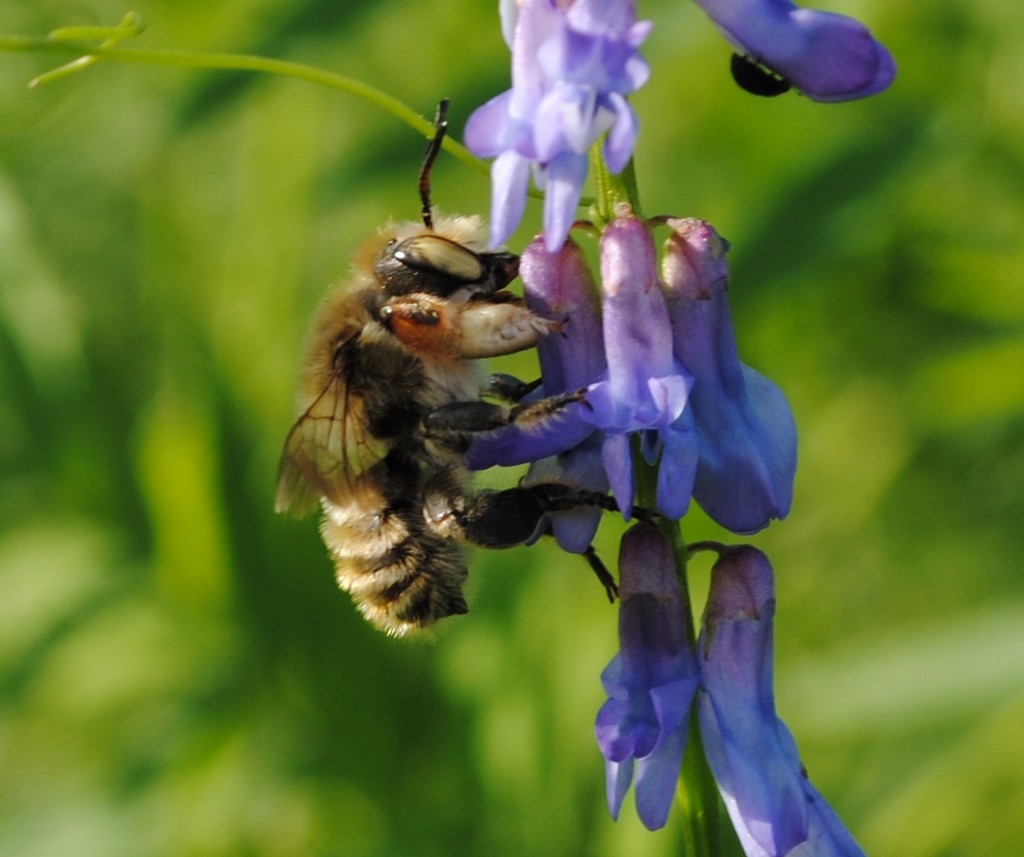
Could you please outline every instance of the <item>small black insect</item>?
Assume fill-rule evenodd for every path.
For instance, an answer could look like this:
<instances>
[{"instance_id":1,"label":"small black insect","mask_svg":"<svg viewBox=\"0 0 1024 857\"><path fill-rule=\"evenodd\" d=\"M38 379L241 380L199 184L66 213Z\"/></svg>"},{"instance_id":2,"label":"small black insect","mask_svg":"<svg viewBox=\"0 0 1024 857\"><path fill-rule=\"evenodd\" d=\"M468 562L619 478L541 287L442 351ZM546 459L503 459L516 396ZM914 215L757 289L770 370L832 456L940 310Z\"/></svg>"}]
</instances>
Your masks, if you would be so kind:
<instances>
[{"instance_id":1,"label":"small black insect","mask_svg":"<svg viewBox=\"0 0 1024 857\"><path fill-rule=\"evenodd\" d=\"M731 74L737 85L749 93L764 97L773 97L783 94L791 89L791 82L761 65L755 60L748 56L734 53L731 58L730 65Z\"/></svg>"}]
</instances>

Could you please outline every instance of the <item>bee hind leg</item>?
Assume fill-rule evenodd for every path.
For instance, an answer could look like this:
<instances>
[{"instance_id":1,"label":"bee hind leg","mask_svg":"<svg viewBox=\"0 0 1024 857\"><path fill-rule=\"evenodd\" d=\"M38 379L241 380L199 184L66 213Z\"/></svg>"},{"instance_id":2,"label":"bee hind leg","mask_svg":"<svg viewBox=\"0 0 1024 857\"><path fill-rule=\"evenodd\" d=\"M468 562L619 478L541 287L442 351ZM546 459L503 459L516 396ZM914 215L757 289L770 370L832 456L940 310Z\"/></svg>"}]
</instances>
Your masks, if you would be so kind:
<instances>
[{"instance_id":1,"label":"bee hind leg","mask_svg":"<svg viewBox=\"0 0 1024 857\"><path fill-rule=\"evenodd\" d=\"M610 603L614 604L619 594L617 583L605 565L591 545L586 548L582 555L588 563L600 582L604 588Z\"/></svg>"},{"instance_id":2,"label":"bee hind leg","mask_svg":"<svg viewBox=\"0 0 1024 857\"><path fill-rule=\"evenodd\" d=\"M526 487L520 487L499 491L485 491L472 496L465 509L450 511L459 537L473 545L498 549L511 547L530 542L542 535L549 535L546 516L550 513L583 507L593 507L615 512L618 508L613 498L601 493L576 489L559 483L542 483ZM618 597L618 589L615 579L591 545L581 553L601 584L611 604Z\"/></svg>"}]
</instances>

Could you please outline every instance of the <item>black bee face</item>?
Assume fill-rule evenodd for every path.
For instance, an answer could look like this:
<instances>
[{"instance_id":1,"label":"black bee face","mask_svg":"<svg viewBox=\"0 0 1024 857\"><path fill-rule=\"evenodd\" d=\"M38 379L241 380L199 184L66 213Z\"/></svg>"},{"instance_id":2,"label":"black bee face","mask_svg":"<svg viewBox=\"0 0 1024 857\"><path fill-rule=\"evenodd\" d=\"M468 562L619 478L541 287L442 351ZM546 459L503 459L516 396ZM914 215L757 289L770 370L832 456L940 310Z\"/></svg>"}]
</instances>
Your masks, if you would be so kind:
<instances>
[{"instance_id":1,"label":"black bee face","mask_svg":"<svg viewBox=\"0 0 1024 857\"><path fill-rule=\"evenodd\" d=\"M481 294L491 294L504 288L518 275L519 256L505 252L478 252L434 232L426 232L402 240L392 239L384 245L374 261L374 275L386 293L396 297L415 292L423 292L445 298L458 290L468 287Z\"/></svg>"}]
</instances>

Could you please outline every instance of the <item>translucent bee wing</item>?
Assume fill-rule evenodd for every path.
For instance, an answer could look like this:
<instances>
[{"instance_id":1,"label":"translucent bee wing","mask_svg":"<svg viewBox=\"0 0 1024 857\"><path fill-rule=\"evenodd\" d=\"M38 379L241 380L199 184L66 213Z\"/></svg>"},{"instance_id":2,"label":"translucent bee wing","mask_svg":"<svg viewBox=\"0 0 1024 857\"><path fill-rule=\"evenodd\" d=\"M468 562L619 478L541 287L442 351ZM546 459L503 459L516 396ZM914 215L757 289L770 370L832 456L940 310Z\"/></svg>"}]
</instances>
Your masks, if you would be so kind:
<instances>
[{"instance_id":1,"label":"translucent bee wing","mask_svg":"<svg viewBox=\"0 0 1024 857\"><path fill-rule=\"evenodd\" d=\"M286 440L279 468L275 510L302 516L314 510L322 497L337 503L343 503L357 478L386 455L390 445L367 433L363 402L360 396L354 395L340 377L335 376L324 390L295 423Z\"/></svg>"}]
</instances>

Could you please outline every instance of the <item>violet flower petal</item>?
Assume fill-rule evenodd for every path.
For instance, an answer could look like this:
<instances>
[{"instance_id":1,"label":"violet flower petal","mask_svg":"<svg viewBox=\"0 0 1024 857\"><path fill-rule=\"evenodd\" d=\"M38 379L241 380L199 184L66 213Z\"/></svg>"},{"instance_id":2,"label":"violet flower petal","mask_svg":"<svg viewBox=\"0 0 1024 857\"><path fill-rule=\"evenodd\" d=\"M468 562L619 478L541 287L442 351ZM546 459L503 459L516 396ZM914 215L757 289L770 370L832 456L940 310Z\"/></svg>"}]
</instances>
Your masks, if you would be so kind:
<instances>
[{"instance_id":1,"label":"violet flower petal","mask_svg":"<svg viewBox=\"0 0 1024 857\"><path fill-rule=\"evenodd\" d=\"M639 132L639 122L635 112L622 95L612 93L607 96L609 105L615 117L604 142L603 151L605 162L610 172L617 174L624 169L632 155Z\"/></svg>"},{"instance_id":2,"label":"violet flower petal","mask_svg":"<svg viewBox=\"0 0 1024 857\"><path fill-rule=\"evenodd\" d=\"M662 452L659 462L656 490L656 501L659 512L672 520L680 520L688 510L697 470L699 445L698 437L693 427L691 414L687 410L681 418L661 432Z\"/></svg>"},{"instance_id":3,"label":"violet flower petal","mask_svg":"<svg viewBox=\"0 0 1024 857\"><path fill-rule=\"evenodd\" d=\"M557 253L547 252L542 235L530 243L521 255L520 268L527 305L539 315L563 323L562 332L543 338L537 345L544 386L530 397L535 398L581 389L605 372L604 351L596 345L602 340L596 287L582 250L570 237ZM572 405L557 418L531 430L513 426L493 434L475 438L467 457L471 468L480 469L497 464L532 462L522 485L556 482L601 494L610 487L601 460L602 435L578 416L584 405ZM601 518L601 509L583 506L549 515L551 530L562 549L579 554L591 545Z\"/></svg>"},{"instance_id":4,"label":"violet flower petal","mask_svg":"<svg viewBox=\"0 0 1024 857\"><path fill-rule=\"evenodd\" d=\"M491 99L474 111L467 121L464 133L465 144L482 157L494 157L503 153L514 151L514 144L518 136L515 132L516 128L510 114L511 91L506 91Z\"/></svg>"},{"instance_id":5,"label":"violet flower petal","mask_svg":"<svg viewBox=\"0 0 1024 857\"><path fill-rule=\"evenodd\" d=\"M668 501L666 507L658 510L670 516L685 510L696 461L689 423L676 425L687 405L692 378L673 354L673 332L668 308L658 280L653 239L648 224L633 215L627 206L623 206L601 237L602 309L603 341L608 368L607 377L587 387L588 410L580 416L607 434L602 455L614 496L627 520L632 512L635 488L628 436L640 431L642 448L650 461L660 455L667 479L677 480L674 485L662 481L657 496ZM657 430L656 441L651 440L651 430Z\"/></svg>"},{"instance_id":6,"label":"violet flower petal","mask_svg":"<svg viewBox=\"0 0 1024 857\"><path fill-rule=\"evenodd\" d=\"M653 240L648 225L624 207L605 230L600 243L602 284L603 338L608 370L608 380L592 386L588 394L594 425L608 431L631 432L649 428L662 428L674 422L684 410L691 379L673 357L673 335L668 309L658 281Z\"/></svg>"},{"instance_id":7,"label":"violet flower petal","mask_svg":"<svg viewBox=\"0 0 1024 857\"><path fill-rule=\"evenodd\" d=\"M537 344L544 385L524 402L583 388L604 371L604 355L597 346L601 330L596 289L581 248L570 239L555 253L547 251L542 237L538 237L525 249L520 261L520 274L523 280L527 304L537 314L562 324L564 329L543 339ZM514 425L474 438L466 460L472 470L484 469L498 464L506 466L535 461L570 450L585 441L595 430L585 417L588 405L574 404L538 424ZM552 481L562 481L549 469L548 474Z\"/></svg>"},{"instance_id":8,"label":"violet flower petal","mask_svg":"<svg viewBox=\"0 0 1024 857\"><path fill-rule=\"evenodd\" d=\"M508 238L521 220L525 205L530 172L530 162L514 151L508 151L499 155L492 164L492 202L491 225L492 239L501 236L497 246Z\"/></svg>"},{"instance_id":9,"label":"violet flower petal","mask_svg":"<svg viewBox=\"0 0 1024 857\"><path fill-rule=\"evenodd\" d=\"M555 252L562 246L575 220L575 214L582 192L582 188L587 172L587 155L566 151L559 154L548 163L545 184L544 215L546 249L550 252Z\"/></svg>"},{"instance_id":10,"label":"violet flower petal","mask_svg":"<svg viewBox=\"0 0 1024 857\"><path fill-rule=\"evenodd\" d=\"M475 435L466 456L467 466L472 470L480 470L495 466L512 466L533 461L564 452L580 444L594 432L593 427L587 419L586 406L580 402L565 406L558 414L545 419L541 424L525 425L513 424L490 433Z\"/></svg>"},{"instance_id":11,"label":"violet flower petal","mask_svg":"<svg viewBox=\"0 0 1024 857\"><path fill-rule=\"evenodd\" d=\"M601 459L614 497L625 520L631 520L635 493L635 482L629 436L623 433L615 433L605 435L601 451Z\"/></svg>"},{"instance_id":12,"label":"violet flower petal","mask_svg":"<svg viewBox=\"0 0 1024 857\"><path fill-rule=\"evenodd\" d=\"M539 342L537 348L545 388L551 395L584 388L600 377L606 366L603 349L595 346L601 341L602 331L597 289L582 249L570 238L555 254L546 250L542 238L537 238L524 250L520 262L520 274L528 307L539 315L563 323L561 334L545 337Z\"/></svg>"},{"instance_id":13,"label":"violet flower petal","mask_svg":"<svg viewBox=\"0 0 1024 857\"><path fill-rule=\"evenodd\" d=\"M605 758L606 796L609 812L613 820L618 821L622 805L627 794L633 778L634 768L634 761L631 757L620 763L613 762Z\"/></svg>"}]
</instances>

